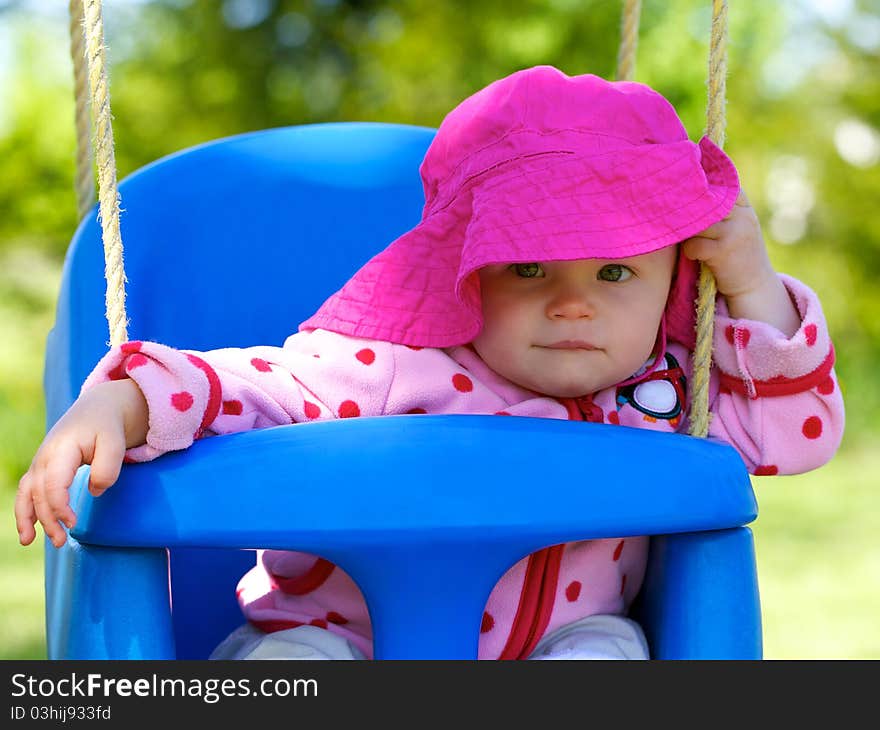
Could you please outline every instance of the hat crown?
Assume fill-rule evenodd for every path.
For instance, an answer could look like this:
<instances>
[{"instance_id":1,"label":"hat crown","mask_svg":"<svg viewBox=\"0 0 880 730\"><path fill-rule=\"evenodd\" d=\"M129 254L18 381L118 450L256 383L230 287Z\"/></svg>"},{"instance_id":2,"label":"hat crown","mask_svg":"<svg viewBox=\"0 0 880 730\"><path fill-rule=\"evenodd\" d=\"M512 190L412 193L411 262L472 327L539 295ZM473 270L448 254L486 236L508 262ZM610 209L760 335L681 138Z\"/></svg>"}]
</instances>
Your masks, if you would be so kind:
<instances>
[{"instance_id":1,"label":"hat crown","mask_svg":"<svg viewBox=\"0 0 880 730\"><path fill-rule=\"evenodd\" d=\"M687 133L671 103L650 87L635 82L609 81L592 74L569 76L553 66L544 65L522 70L494 82L464 100L444 118L421 166L427 206L431 207L438 195L447 199L467 180L503 163L534 154L562 151L587 156L643 145L675 143L689 139Z\"/></svg>"},{"instance_id":2,"label":"hat crown","mask_svg":"<svg viewBox=\"0 0 880 730\"><path fill-rule=\"evenodd\" d=\"M352 335L424 347L448 347L470 342L483 325L477 271L485 265L513 262L627 258L679 243L722 219L732 208L739 190L737 171L722 150L706 138L691 142L673 107L661 95L643 84L607 81L592 75L569 77L551 66L539 66L507 76L464 100L443 121L420 168L426 196L421 222L369 261L300 328L324 328ZM697 265L681 254L665 311L668 337L693 347Z\"/></svg>"}]
</instances>

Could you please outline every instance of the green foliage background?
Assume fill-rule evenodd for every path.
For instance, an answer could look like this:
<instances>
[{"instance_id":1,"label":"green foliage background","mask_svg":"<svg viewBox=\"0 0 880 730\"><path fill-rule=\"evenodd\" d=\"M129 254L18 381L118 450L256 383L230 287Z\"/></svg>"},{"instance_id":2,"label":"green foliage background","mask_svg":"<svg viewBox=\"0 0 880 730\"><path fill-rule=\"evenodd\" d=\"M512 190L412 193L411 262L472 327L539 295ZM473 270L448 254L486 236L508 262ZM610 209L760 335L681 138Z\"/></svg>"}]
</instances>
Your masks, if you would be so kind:
<instances>
[{"instance_id":1,"label":"green foliage background","mask_svg":"<svg viewBox=\"0 0 880 730\"><path fill-rule=\"evenodd\" d=\"M848 409L847 431L841 452L829 466L806 476L754 480L762 512L755 526L764 605L766 654L781 657L880 657L880 560L878 514L877 412L880 400L875 364L880 356L880 221L878 217L880 122L880 9L876 0L839 1L839 14L819 13L811 0L777 3L731 2L726 149L738 164L744 187L763 220L771 258L778 269L808 282L821 296L837 348L837 368ZM608 0L506 0L423 2L412 0L108 0L104 3L119 177L163 155L210 139L268 127L336 120L392 121L436 127L454 104L496 78L533 64L550 63L570 74L592 72L610 78L614 73L621 3ZM12 494L44 432L41 378L44 338L51 326L61 260L77 222L72 184L74 151L72 87L65 3L0 0L0 363L0 498L9 520L0 534L0 657L43 657L41 548L18 548L11 516ZM675 104L694 139L704 131L706 62L711 2L695 0L644 1L636 79L655 86Z\"/></svg>"}]
</instances>

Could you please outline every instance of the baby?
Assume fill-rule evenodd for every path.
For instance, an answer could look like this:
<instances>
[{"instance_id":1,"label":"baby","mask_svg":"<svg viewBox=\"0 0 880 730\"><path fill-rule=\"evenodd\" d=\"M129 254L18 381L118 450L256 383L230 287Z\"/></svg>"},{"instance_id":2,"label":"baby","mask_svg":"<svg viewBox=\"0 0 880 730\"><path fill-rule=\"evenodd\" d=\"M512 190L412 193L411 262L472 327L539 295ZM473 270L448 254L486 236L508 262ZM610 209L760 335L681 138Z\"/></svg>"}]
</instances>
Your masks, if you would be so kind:
<instances>
[{"instance_id":1,"label":"baby","mask_svg":"<svg viewBox=\"0 0 880 730\"><path fill-rule=\"evenodd\" d=\"M79 465L91 464L89 491L97 497L114 483L124 460L147 461L208 436L314 420L393 414L494 414L578 420L686 433L698 261L712 270L718 287L710 403L710 435L734 445L752 474L792 474L818 468L834 455L842 435L845 409L833 370L834 351L818 299L806 285L772 270L757 220L728 157L707 138L693 144L670 103L645 85L566 75L548 65L515 72L467 98L445 118L421 165L426 201L421 222L368 262L279 348L267 346L193 353L150 342L129 342L111 349L87 378L79 398L48 433L19 485L15 511L21 544L33 542L37 520L56 547L76 521L66 492ZM648 658L646 638L626 613L644 578L647 537L582 541L548 547L518 561L497 583L486 604L479 641L479 658ZM256 566L241 579L237 593L247 622L215 649L212 658L371 658L369 611L357 586L339 567L319 556L298 552L261 551Z\"/></svg>"}]
</instances>

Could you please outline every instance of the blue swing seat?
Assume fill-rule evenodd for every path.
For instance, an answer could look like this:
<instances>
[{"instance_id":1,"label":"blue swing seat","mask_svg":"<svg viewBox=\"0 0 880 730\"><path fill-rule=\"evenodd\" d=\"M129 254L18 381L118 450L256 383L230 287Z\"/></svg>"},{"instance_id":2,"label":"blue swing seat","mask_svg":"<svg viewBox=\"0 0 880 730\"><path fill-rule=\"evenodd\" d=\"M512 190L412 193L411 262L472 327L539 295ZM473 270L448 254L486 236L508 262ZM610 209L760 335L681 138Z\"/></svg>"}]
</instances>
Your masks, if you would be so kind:
<instances>
[{"instance_id":1,"label":"blue swing seat","mask_svg":"<svg viewBox=\"0 0 880 730\"><path fill-rule=\"evenodd\" d=\"M88 467L80 468L70 494L80 521L61 550L45 542L47 651L50 659L201 659L242 620L234 588L260 548L297 549L321 555L339 565L360 585L370 610L376 658L475 658L483 609L493 585L512 563L542 547L577 539L651 534L650 566L632 614L643 624L654 658L761 658L761 621L751 523L757 510L748 474L735 449L723 443L621 427L518 417L401 415L293 425L212 438L149 463L125 465L118 483L98 500L87 494ZM278 345L367 259L419 220L424 199L417 169L435 130L401 125L350 123L280 128L223 139L164 158L131 175L121 185L130 336L199 351L225 346ZM48 336L44 383L49 427L60 417L107 346L101 232L93 214L77 230L66 259L54 328Z\"/></svg>"}]
</instances>

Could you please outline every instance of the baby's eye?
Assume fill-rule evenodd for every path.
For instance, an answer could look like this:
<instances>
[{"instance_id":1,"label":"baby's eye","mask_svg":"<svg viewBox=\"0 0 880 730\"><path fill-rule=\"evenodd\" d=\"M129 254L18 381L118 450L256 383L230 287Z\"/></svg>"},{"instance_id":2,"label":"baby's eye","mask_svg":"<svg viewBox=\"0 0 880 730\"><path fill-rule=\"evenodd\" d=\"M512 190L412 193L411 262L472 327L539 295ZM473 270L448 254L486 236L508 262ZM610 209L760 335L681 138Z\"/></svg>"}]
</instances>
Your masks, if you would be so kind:
<instances>
[{"instance_id":1,"label":"baby's eye","mask_svg":"<svg viewBox=\"0 0 880 730\"><path fill-rule=\"evenodd\" d=\"M545 276L542 266L537 263L524 263L522 264L514 264L510 267L519 277L526 278L537 278Z\"/></svg>"},{"instance_id":2,"label":"baby's eye","mask_svg":"<svg viewBox=\"0 0 880 730\"><path fill-rule=\"evenodd\" d=\"M597 274L597 279L610 282L620 282L625 281L633 276L632 270L625 266L620 264L609 264L602 267Z\"/></svg>"}]
</instances>

